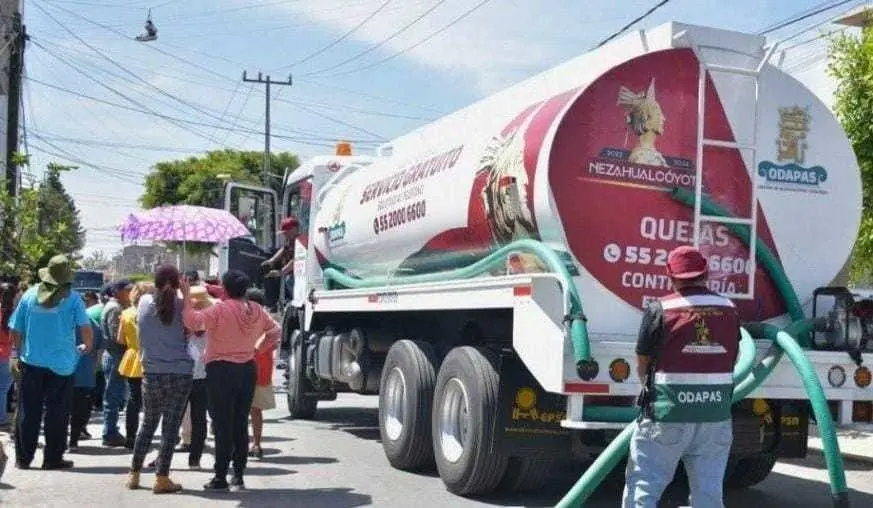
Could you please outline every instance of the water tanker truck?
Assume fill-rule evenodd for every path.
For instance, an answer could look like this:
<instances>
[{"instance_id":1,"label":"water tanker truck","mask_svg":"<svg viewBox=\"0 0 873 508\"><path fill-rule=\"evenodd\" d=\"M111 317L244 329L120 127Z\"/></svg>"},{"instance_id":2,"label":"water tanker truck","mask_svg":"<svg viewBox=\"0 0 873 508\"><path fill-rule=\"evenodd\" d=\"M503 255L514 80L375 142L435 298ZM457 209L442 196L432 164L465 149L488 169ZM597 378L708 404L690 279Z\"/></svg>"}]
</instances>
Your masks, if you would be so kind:
<instances>
[{"instance_id":1,"label":"water tanker truck","mask_svg":"<svg viewBox=\"0 0 873 508\"><path fill-rule=\"evenodd\" d=\"M828 108L802 84L779 69L778 47L767 47L763 37L671 22L655 29L633 33L391 141L369 157L347 152L313 158L285 177L284 193L229 183L227 205L234 213L261 214L261 240L278 247L274 224L286 214L301 219L301 235L296 239L292 297L284 308L283 327L288 345L288 408L293 419L317 419L317 405L344 392L378 395L380 438L388 461L397 469L414 471L434 464L449 491L462 495L535 488L548 479L556 464L594 459L636 416L635 401L641 389L634 350L643 307L672 290L664 269L668 252L679 245L696 244L708 258L711 288L733 299L750 333L736 376L746 392L735 405L733 450L725 481L729 487L744 488L764 480L778 458L805 457L810 421L832 433L832 421L871 420L871 301L856 299L845 286L845 275L860 222L862 192L859 167L847 137ZM800 356L765 331L787 328L802 348ZM700 335L701 344L733 339ZM806 377L798 376L794 366L802 363Z\"/></svg>"}]
</instances>

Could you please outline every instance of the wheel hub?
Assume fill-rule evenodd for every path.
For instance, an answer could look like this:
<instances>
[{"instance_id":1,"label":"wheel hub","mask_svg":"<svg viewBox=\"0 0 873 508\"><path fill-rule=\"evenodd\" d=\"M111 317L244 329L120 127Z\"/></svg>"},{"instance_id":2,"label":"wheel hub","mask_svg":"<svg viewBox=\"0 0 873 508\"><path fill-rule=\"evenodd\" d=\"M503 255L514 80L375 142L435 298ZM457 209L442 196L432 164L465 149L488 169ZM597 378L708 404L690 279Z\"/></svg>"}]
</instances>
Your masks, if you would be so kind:
<instances>
[{"instance_id":1,"label":"wheel hub","mask_svg":"<svg viewBox=\"0 0 873 508\"><path fill-rule=\"evenodd\" d=\"M395 442L402 435L404 424L403 425L404 417L406 386L405 378L400 368L394 367L390 372L386 381L385 389L386 391L386 405L384 415L384 426L387 438Z\"/></svg>"},{"instance_id":2,"label":"wheel hub","mask_svg":"<svg viewBox=\"0 0 873 508\"><path fill-rule=\"evenodd\" d=\"M462 382L457 378L451 378L446 385L440 409L439 426L440 445L441 452L446 460L453 463L457 462L463 454L471 425L471 419L467 392Z\"/></svg>"}]
</instances>

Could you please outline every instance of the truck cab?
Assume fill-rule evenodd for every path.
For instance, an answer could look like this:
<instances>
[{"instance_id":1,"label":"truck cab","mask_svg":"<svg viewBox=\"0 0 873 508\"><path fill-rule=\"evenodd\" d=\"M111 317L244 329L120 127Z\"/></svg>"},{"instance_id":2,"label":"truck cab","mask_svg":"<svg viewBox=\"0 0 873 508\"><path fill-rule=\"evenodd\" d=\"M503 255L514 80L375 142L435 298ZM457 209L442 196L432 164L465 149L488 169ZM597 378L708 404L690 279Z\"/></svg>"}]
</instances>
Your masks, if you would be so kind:
<instances>
[{"instance_id":1,"label":"truck cab","mask_svg":"<svg viewBox=\"0 0 873 508\"><path fill-rule=\"evenodd\" d=\"M318 278L320 269L310 241L311 236L318 233L310 228L317 206L318 200L326 190L354 171L372 163L375 157L362 155L352 155L349 143L338 143L335 155L311 157L294 170L287 170L283 177L282 195L269 187L233 182L227 182L224 192L224 209L230 212L250 229L252 236L233 239L219 246L218 261L218 274L231 269L241 270L251 278L254 286L264 289L268 306L278 311L289 305L301 310L310 289L309 282ZM282 219L294 216L300 221L299 234L295 242L295 265L290 294L286 295L278 278L265 278L266 271L261 269L261 264L272 256L285 243L278 227Z\"/></svg>"}]
</instances>

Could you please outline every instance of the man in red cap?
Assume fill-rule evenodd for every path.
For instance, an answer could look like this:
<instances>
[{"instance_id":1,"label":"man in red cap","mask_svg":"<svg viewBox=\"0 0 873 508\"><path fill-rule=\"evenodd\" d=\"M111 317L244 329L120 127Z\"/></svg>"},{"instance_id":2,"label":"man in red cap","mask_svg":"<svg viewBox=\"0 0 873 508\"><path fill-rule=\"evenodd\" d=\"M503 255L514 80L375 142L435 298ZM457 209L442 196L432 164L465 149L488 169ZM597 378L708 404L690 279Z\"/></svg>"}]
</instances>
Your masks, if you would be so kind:
<instances>
[{"instance_id":1,"label":"man in red cap","mask_svg":"<svg viewBox=\"0 0 873 508\"><path fill-rule=\"evenodd\" d=\"M733 389L732 372L737 357L740 334L740 321L733 302L709 290L707 286L707 261L695 247L683 246L673 250L667 258L667 272L672 282L674 292L651 303L644 313L637 345L638 371L644 387L639 402L642 410L631 442L622 507L656 507L661 496L673 478L679 461L683 462L689 478L691 505L696 507L723 508L723 479L732 442L731 398Z\"/></svg>"},{"instance_id":2,"label":"man in red cap","mask_svg":"<svg viewBox=\"0 0 873 508\"><path fill-rule=\"evenodd\" d=\"M286 277L293 276L294 266L294 257L295 243L296 239L299 235L299 221L296 217L290 216L281 221L279 230L285 239L285 245L270 258L262 263L262 267L271 269L266 278L279 277L285 280ZM286 294L291 289L288 284L280 284L286 289Z\"/></svg>"}]
</instances>

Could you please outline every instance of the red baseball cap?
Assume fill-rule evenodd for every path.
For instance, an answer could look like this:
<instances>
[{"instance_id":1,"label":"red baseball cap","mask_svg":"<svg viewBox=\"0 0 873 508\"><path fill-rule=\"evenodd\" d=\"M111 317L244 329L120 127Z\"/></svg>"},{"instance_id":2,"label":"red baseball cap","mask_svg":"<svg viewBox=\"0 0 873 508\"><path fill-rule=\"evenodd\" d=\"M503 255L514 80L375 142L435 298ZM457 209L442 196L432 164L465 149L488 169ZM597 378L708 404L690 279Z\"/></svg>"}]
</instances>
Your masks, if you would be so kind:
<instances>
[{"instance_id":1,"label":"red baseball cap","mask_svg":"<svg viewBox=\"0 0 873 508\"><path fill-rule=\"evenodd\" d=\"M707 273L708 269L706 260L697 248L690 246L681 246L671 251L668 256L667 263L667 272L672 278L685 280L697 278Z\"/></svg>"},{"instance_id":2,"label":"red baseball cap","mask_svg":"<svg viewBox=\"0 0 873 508\"><path fill-rule=\"evenodd\" d=\"M291 230L292 228L299 227L299 220L295 217L291 216L283 219L280 224L280 231L283 232Z\"/></svg>"}]
</instances>

